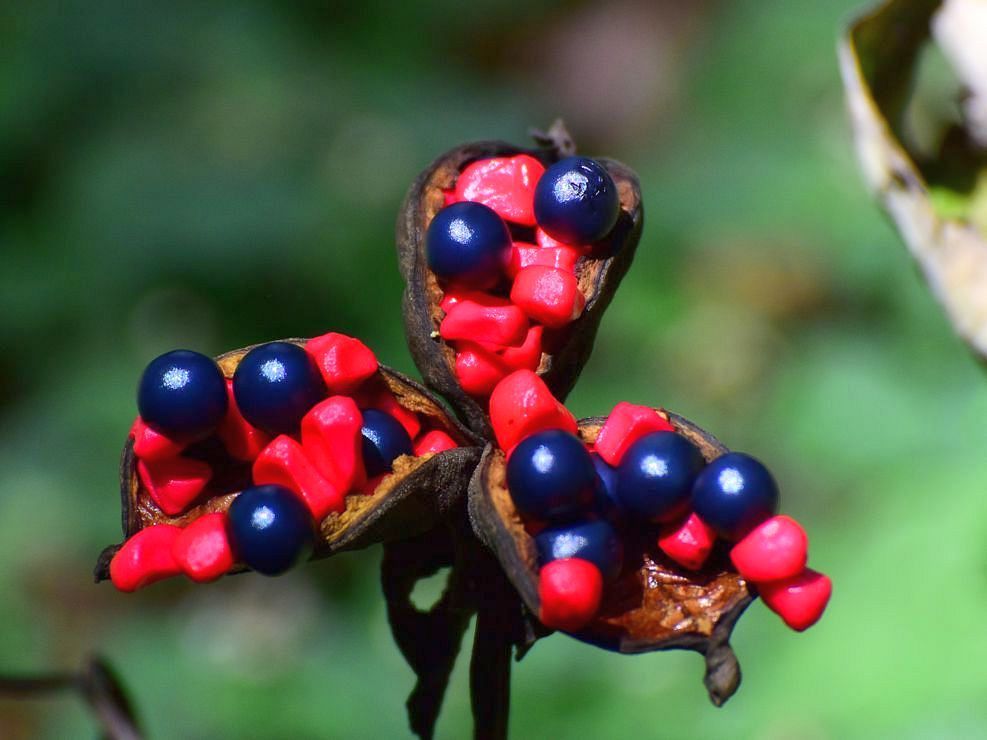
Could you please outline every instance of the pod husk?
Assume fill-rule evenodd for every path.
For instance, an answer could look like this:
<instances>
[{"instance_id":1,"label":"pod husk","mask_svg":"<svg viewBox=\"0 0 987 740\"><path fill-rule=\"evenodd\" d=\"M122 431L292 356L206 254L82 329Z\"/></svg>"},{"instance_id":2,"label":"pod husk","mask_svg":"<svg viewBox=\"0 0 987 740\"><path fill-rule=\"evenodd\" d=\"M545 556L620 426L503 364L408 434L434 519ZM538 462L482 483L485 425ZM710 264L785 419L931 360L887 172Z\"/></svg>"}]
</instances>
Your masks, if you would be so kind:
<instances>
[{"instance_id":1,"label":"pod husk","mask_svg":"<svg viewBox=\"0 0 987 740\"><path fill-rule=\"evenodd\" d=\"M588 626L571 636L609 650L629 654L671 649L689 649L705 655L706 671L704 682L713 704L720 705L736 691L740 680L740 667L729 645L730 634L738 618L754 598L750 585L733 569L723 546L718 547L700 571L689 571L678 566L657 548L657 535L632 539L625 536L625 561L640 562L638 567L625 567L621 576L606 589L600 613ZM527 532L507 490L504 452L488 445L470 483L469 512L474 529L482 541L495 552L507 576L532 614L539 615L537 555L534 540ZM695 444L709 462L728 450L713 437L681 416L659 410L681 434ZM596 417L579 421L579 436L587 443L593 443L606 418Z\"/></svg>"},{"instance_id":2,"label":"pod husk","mask_svg":"<svg viewBox=\"0 0 987 740\"><path fill-rule=\"evenodd\" d=\"M340 551L360 549L376 543L411 537L430 529L461 496L481 455L480 440L450 415L428 390L404 375L381 365L376 380L385 384L403 406L416 412L449 434L461 447L437 454L418 457L403 456L395 461L393 474L385 477L371 495L348 495L345 510L328 516L319 523L313 559L323 558ZM230 459L217 439L211 438L188 449L185 454L207 460L213 467L213 478L195 505L179 515L169 517L159 509L139 479L131 435L126 441L121 458L120 489L124 541L146 527L161 523L185 526L206 513L226 511L241 489L250 485L250 464ZM231 378L241 360L254 346L250 346L223 354L216 359L225 377ZM97 582L109 578L109 563L122 543L105 548L99 557L94 573ZM283 340L304 346L306 339ZM246 569L238 565L233 572Z\"/></svg>"},{"instance_id":3,"label":"pod husk","mask_svg":"<svg viewBox=\"0 0 987 740\"><path fill-rule=\"evenodd\" d=\"M428 267L425 249L426 229L435 215L444 205L443 190L453 187L461 170L472 161L492 157L528 154L549 165L570 152L565 145L539 149L523 149L498 140L465 144L440 156L415 180L408 192L398 218L396 232L399 267L406 284L403 301L405 330L409 349L426 384L444 396L474 432L492 438L486 408L462 390L454 374L455 352L437 333L444 314L439 305L443 294L436 277ZM561 342L552 354L544 353L537 371L557 398L563 401L574 385L582 368L589 358L600 321L620 282L631 264L643 226L643 208L637 175L623 164L610 159L597 159L609 172L617 186L622 210L617 225L605 241L595 246L592 254L580 260L576 268L580 288L586 298L586 306L580 317L560 331Z\"/></svg>"}]
</instances>

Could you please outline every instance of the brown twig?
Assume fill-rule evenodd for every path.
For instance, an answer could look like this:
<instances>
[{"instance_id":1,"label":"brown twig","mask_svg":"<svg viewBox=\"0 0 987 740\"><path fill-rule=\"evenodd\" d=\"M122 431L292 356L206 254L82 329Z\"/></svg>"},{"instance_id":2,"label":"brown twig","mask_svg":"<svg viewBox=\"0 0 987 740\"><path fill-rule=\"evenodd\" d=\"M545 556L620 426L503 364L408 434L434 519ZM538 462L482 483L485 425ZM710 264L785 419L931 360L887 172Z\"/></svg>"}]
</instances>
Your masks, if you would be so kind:
<instances>
[{"instance_id":1,"label":"brown twig","mask_svg":"<svg viewBox=\"0 0 987 740\"><path fill-rule=\"evenodd\" d=\"M418 678L407 703L410 726L415 734L426 740L432 737L447 685L467 626L475 614L477 619L470 666L470 686L475 738L479 740L503 740L507 737L510 696L511 652L518 646L520 654L535 639L526 628L520 599L504 575L493 553L480 542L466 523L465 505L459 504L457 515L450 517L446 526L416 538L386 544L382 566L382 582L394 639ZM427 612L417 609L410 599L416 582L450 565L451 569L443 595Z\"/></svg>"},{"instance_id":2,"label":"brown twig","mask_svg":"<svg viewBox=\"0 0 987 740\"><path fill-rule=\"evenodd\" d=\"M540 146L553 150L557 158L572 156L576 153L576 145L563 120L559 118L554 121L547 131L543 131L533 128L529 130L529 136Z\"/></svg>"},{"instance_id":3,"label":"brown twig","mask_svg":"<svg viewBox=\"0 0 987 740\"><path fill-rule=\"evenodd\" d=\"M31 676L0 676L0 695L16 699L46 698L52 694L65 691L76 691L86 702L102 730L102 736L108 740L141 740L144 736L139 727L133 708L116 674L103 659L95 656L88 659L78 672L40 674Z\"/></svg>"}]
</instances>

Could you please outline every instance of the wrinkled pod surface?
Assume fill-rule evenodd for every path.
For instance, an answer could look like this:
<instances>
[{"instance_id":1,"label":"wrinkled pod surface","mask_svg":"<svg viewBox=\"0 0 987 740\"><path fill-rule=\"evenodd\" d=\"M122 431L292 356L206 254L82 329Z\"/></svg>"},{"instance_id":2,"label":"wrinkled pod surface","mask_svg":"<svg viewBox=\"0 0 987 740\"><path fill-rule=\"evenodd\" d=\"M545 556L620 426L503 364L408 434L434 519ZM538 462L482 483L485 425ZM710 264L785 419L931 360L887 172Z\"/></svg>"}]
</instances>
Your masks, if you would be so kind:
<instances>
[{"instance_id":1,"label":"wrinkled pod surface","mask_svg":"<svg viewBox=\"0 0 987 740\"><path fill-rule=\"evenodd\" d=\"M429 530L460 497L479 459L481 451L477 437L447 413L429 391L403 374L381 365L373 376L366 381L366 387L377 392L384 390L393 395L400 407L415 414L424 426L445 432L460 446L433 454L404 455L394 460L393 473L385 476L370 490L345 496L345 509L329 514L317 522L312 559L323 558L340 551L360 549L376 543L412 537ZM120 490L124 543L109 546L100 554L94 573L97 581L109 579L112 558L127 540L150 527L163 524L186 528L207 514L226 512L242 490L251 485L251 462L232 458L215 435L188 447L183 456L208 463L213 475L199 496L180 513L166 514L155 501L138 472L138 459L134 451L133 431L123 447L120 470ZM232 378L241 360L255 345L221 354L215 361L226 379ZM307 339L283 340L304 348ZM246 570L242 563L236 563L229 572Z\"/></svg>"},{"instance_id":2,"label":"wrinkled pod surface","mask_svg":"<svg viewBox=\"0 0 987 740\"><path fill-rule=\"evenodd\" d=\"M426 385L445 396L474 432L489 437L491 431L484 400L466 392L455 375L455 349L438 332L446 314L441 305L445 290L434 272L430 269L426 253L426 233L431 222L447 202L465 168L478 161L527 155L548 167L567 153L564 146L524 149L498 140L461 145L440 156L417 178L408 191L398 217L396 233L399 267L406 285L403 301L405 331L409 349ZM613 180L619 196L619 214L615 225L605 238L586 247L573 269L585 306L577 318L564 327L547 331L535 369L560 401L571 391L591 352L599 323L619 284L631 264L643 227L643 207L638 177L629 167L611 159L595 158ZM535 242L535 227L509 223L513 242Z\"/></svg>"},{"instance_id":3,"label":"wrinkled pod surface","mask_svg":"<svg viewBox=\"0 0 987 740\"><path fill-rule=\"evenodd\" d=\"M740 681L740 668L728 642L734 626L756 594L731 564L725 547L719 546L699 571L689 571L677 565L658 549L655 537L642 536L625 543L625 564L620 576L606 589L601 609L593 621L571 636L605 649L623 653L640 653L659 650L684 649L700 652L706 660L705 684L713 704L720 705L736 691ZM506 483L506 461L504 452L492 445L487 447L470 484L469 511L475 531L497 557L530 613L539 615L538 558L534 542L517 511ZM661 412L680 434L697 446L708 463L728 451L717 439L689 421L673 413ZM585 444L593 444L606 418L594 417L578 421L578 434Z\"/></svg>"}]
</instances>

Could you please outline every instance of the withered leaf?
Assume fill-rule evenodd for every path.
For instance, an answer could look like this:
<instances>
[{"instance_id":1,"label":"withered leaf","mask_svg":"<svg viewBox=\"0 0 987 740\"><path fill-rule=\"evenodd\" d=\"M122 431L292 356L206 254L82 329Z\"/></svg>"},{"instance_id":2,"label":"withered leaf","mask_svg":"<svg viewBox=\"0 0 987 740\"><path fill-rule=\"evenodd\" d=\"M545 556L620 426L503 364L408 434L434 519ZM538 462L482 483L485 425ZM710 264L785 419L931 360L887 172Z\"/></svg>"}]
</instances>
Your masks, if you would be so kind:
<instances>
[{"instance_id":1,"label":"withered leaf","mask_svg":"<svg viewBox=\"0 0 987 740\"><path fill-rule=\"evenodd\" d=\"M904 134L903 117L925 46L930 42L930 23L942 4L940 0L885 0L849 24L839 47L840 65L860 162L865 178L898 229L931 288L944 307L955 330L983 360L987 360L987 239L982 228L966 217L941 207L943 190L956 193L935 180L936 174L959 167L964 180L978 187L987 187L987 161L965 145L959 155L948 146L953 139L947 138L935 161L921 161L916 152L911 150ZM983 33L969 35L974 43L983 43Z\"/></svg>"}]
</instances>

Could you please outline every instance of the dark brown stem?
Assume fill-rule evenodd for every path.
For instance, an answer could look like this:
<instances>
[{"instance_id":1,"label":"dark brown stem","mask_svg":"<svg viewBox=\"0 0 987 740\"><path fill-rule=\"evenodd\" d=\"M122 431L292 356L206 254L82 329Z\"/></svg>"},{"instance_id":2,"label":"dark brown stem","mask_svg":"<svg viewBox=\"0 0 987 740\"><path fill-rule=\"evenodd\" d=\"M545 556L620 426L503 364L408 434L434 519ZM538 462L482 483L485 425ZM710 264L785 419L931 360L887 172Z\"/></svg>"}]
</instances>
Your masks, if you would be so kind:
<instances>
[{"instance_id":1,"label":"dark brown stem","mask_svg":"<svg viewBox=\"0 0 987 740\"><path fill-rule=\"evenodd\" d=\"M7 695L16 698L43 698L43 695L65 689L77 689L78 674L51 674L27 677L12 677L0 676L0 695Z\"/></svg>"},{"instance_id":2,"label":"dark brown stem","mask_svg":"<svg viewBox=\"0 0 987 740\"><path fill-rule=\"evenodd\" d=\"M471 702L474 720L474 737L478 740L503 740L507 737L510 701L511 653L514 646L525 642L526 631L520 598L506 577L493 553L475 538L471 538L471 578L477 614L477 619L470 670Z\"/></svg>"},{"instance_id":3,"label":"dark brown stem","mask_svg":"<svg viewBox=\"0 0 987 740\"><path fill-rule=\"evenodd\" d=\"M80 671L75 673L54 673L31 676L0 676L0 694L17 699L47 698L51 694L68 690L78 692L89 706L101 728L103 736L109 740L140 740L144 737L139 728L134 711L121 684L110 667L97 656L87 660Z\"/></svg>"},{"instance_id":4,"label":"dark brown stem","mask_svg":"<svg viewBox=\"0 0 987 740\"><path fill-rule=\"evenodd\" d=\"M474 719L474 736L482 740L502 740L507 737L510 696L511 651L515 646L524 649L537 639L524 619L520 599L505 576L492 552L478 540L469 526L463 501L444 527L415 538L386 544L382 568L382 580L390 622L396 643L417 676L417 683L407 702L411 730L421 738L431 738L464 632L473 614L478 614L470 668L471 701ZM410 599L416 582L451 564L451 570L444 594L427 613L417 609Z\"/></svg>"},{"instance_id":5,"label":"dark brown stem","mask_svg":"<svg viewBox=\"0 0 987 740\"><path fill-rule=\"evenodd\" d=\"M417 677L417 682L407 701L409 723L413 732L424 740L432 737L451 673L460 649L462 638L472 615L472 609L464 595L465 587L461 569L453 567L442 597L427 613L417 609L411 601L411 594L418 580L435 574L440 568L451 565L456 559L454 541L440 529L413 539L385 544L382 566L382 584L387 604L388 617L396 643Z\"/></svg>"},{"instance_id":6,"label":"dark brown stem","mask_svg":"<svg viewBox=\"0 0 987 740\"><path fill-rule=\"evenodd\" d=\"M474 721L474 737L478 740L503 740L507 737L510 700L510 683L512 639L509 618L500 608L483 608L478 614L470 670L471 702Z\"/></svg>"},{"instance_id":7,"label":"dark brown stem","mask_svg":"<svg viewBox=\"0 0 987 740\"><path fill-rule=\"evenodd\" d=\"M531 129L529 134L538 146L552 149L557 159L574 155L576 151L576 146L562 119L560 118L554 121L550 128L546 131Z\"/></svg>"}]
</instances>

